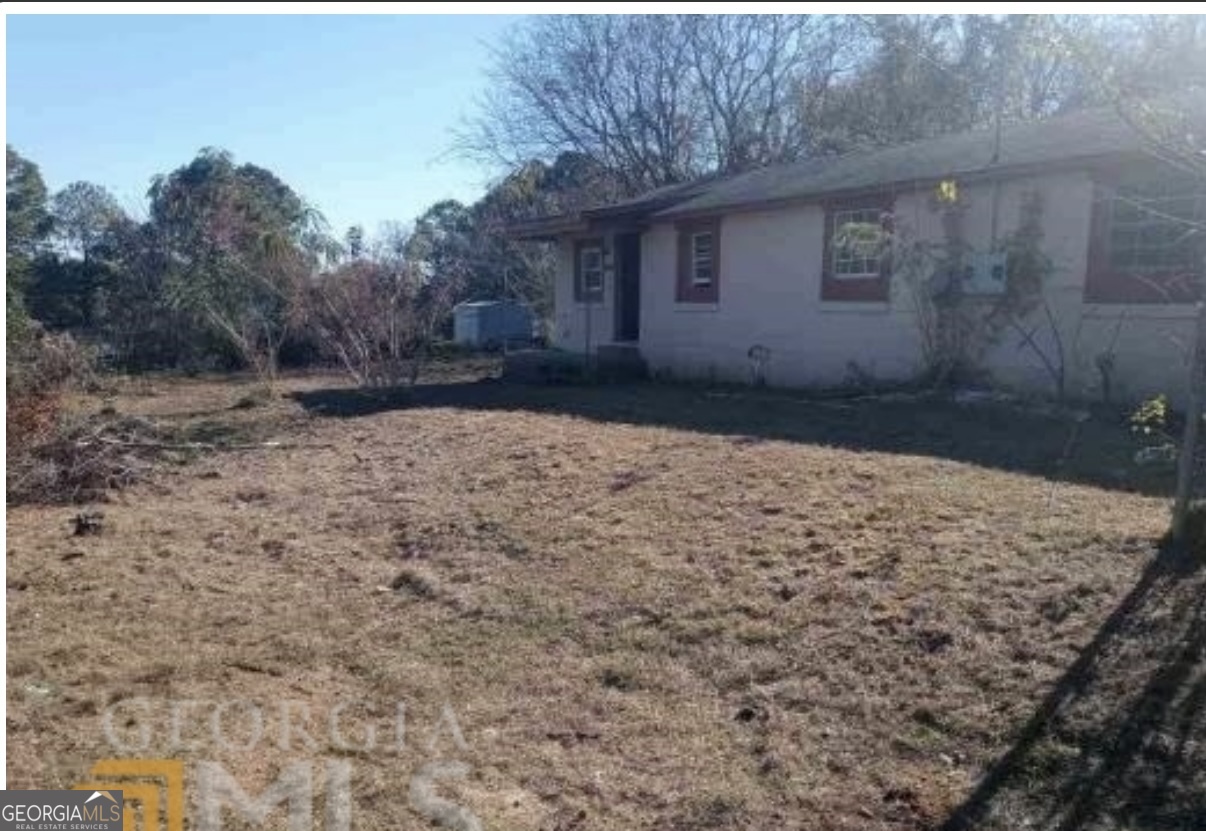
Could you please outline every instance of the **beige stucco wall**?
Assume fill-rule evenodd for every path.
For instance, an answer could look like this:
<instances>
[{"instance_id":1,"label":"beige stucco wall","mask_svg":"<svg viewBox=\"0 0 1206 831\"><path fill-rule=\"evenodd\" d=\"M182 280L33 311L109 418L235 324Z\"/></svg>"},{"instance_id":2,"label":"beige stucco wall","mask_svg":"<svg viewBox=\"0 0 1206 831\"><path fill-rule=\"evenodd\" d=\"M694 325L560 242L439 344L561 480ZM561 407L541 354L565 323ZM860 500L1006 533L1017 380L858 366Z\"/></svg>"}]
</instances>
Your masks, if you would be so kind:
<instances>
[{"instance_id":1,"label":"beige stucco wall","mask_svg":"<svg viewBox=\"0 0 1206 831\"><path fill-rule=\"evenodd\" d=\"M685 375L708 376L729 380L749 380L751 370L748 352L756 344L772 350L766 380L779 385L827 384L841 382L851 361L883 377L907 377L917 369L917 334L890 304L822 304L819 299L824 216L820 207L810 205L765 212L735 214L724 217L721 223L719 302L713 306L675 303L676 230L672 224L657 225L643 237L641 348L651 367Z\"/></svg>"},{"instance_id":2,"label":"beige stucco wall","mask_svg":"<svg viewBox=\"0 0 1206 831\"><path fill-rule=\"evenodd\" d=\"M1184 347L1192 333L1192 306L1084 304L1083 300L1094 189L1088 173L1067 173L1003 182L999 192L999 234L1016 231L1028 193L1041 195L1044 237L1042 247L1056 266L1043 295L1047 310L1039 308L1021 325L1056 365L1059 352L1053 330L1058 330L1063 349L1067 391L1072 396L1094 399L1100 395L1101 378L1095 359L1112 348L1116 356L1114 384L1118 397L1133 398L1182 388L1188 368ZM1001 385L1041 392L1054 392L1054 379L1035 350L1027 345L1021 332L1009 329L985 358L985 365ZM970 206L964 222L967 238L972 245L987 250L992 238L993 185L986 184L965 190ZM924 207L927 198L912 194L897 211L907 223L910 213L928 227L930 236L937 234L933 213Z\"/></svg>"},{"instance_id":3,"label":"beige stucco wall","mask_svg":"<svg viewBox=\"0 0 1206 831\"><path fill-rule=\"evenodd\" d=\"M909 290L897 279L888 303L833 303L820 300L823 212L817 204L725 215L721 223L720 302L711 306L675 303L676 233L673 223L658 223L642 236L640 347L651 368L679 375L734 380L750 379L749 349L757 343L772 350L766 380L777 385L839 385L854 372L882 379L906 379L922 369L920 339ZM1057 267L1045 296L1064 342L1069 394L1088 397L1098 396L1099 375L1094 359L1114 341L1116 356L1115 391L1129 398L1176 389L1184 382L1186 346L1192 333L1191 306L1087 305L1082 302L1093 188L1087 173L1063 173L1004 182L997 192L987 183L962 188L968 207L964 220L964 238L974 247L987 250L992 240L993 204L997 203L997 233L1002 236L1017 228L1022 202L1030 191L1041 194L1044 213L1044 248ZM1049 393L1054 387L1041 359L1013 332L1006 332L984 362L1001 385ZM564 241L556 297L555 343L580 351L585 341L586 308L573 300L572 241ZM895 209L898 228L915 239L941 240L941 225L926 191L898 193ZM591 330L594 343L606 342L613 332L613 273L607 272L603 304L594 304ZM1024 325L1050 355L1055 356L1047 315L1039 310Z\"/></svg>"}]
</instances>

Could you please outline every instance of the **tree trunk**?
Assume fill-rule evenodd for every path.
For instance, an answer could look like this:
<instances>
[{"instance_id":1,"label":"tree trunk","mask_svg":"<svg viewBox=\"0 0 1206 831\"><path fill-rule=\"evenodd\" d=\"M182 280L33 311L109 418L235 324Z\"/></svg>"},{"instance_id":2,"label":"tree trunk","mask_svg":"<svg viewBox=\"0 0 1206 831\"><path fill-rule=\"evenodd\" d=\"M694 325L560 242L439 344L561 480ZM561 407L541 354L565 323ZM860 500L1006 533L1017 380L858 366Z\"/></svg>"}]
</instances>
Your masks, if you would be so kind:
<instances>
[{"instance_id":1,"label":"tree trunk","mask_svg":"<svg viewBox=\"0 0 1206 831\"><path fill-rule=\"evenodd\" d=\"M1202 417L1204 365L1206 361L1206 301L1198 301L1196 333L1191 363L1186 422L1178 462L1177 480L1171 531L1171 537L1174 544L1180 546L1184 544L1188 518L1191 506L1197 451Z\"/></svg>"}]
</instances>

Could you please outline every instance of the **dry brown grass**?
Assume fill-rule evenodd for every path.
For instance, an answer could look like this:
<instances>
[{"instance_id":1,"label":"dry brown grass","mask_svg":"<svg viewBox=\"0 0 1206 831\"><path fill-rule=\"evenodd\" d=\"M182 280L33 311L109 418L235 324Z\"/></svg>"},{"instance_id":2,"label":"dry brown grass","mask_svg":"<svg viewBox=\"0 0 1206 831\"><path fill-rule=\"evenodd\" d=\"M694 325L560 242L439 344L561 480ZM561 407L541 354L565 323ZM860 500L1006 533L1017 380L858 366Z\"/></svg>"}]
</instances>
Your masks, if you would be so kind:
<instances>
[{"instance_id":1,"label":"dry brown grass","mask_svg":"<svg viewBox=\"0 0 1206 831\"><path fill-rule=\"evenodd\" d=\"M984 827L1014 828L1069 800L1060 783L1077 783L1076 761L1146 690L1142 681L1187 647L1161 620L1189 620L1182 581L1157 575L1123 627L1104 638L1073 698L1027 732L1026 723L1078 669L1078 659L1149 568L1168 514L1163 499L1069 484L944 458L739 435L571 415L549 407L414 405L344 419L310 415L293 399L232 411L244 390L224 381L163 382L119 397L118 410L263 439L285 437L297 448L208 455L107 503L103 534L71 537L71 509L22 507L8 510L8 787L66 787L108 755L99 713L120 698L255 700L269 717L265 739L252 754L203 747L175 756L223 761L248 789L262 787L297 750L275 748L274 705L283 698L307 702L320 735L325 714L340 700L408 704L413 737L402 754L353 754L355 828L426 828L406 805L406 781L430 752L422 746L445 701L453 707L469 748L452 754L473 766L470 778L446 788L493 829L895 829L938 827L980 785L994 816ZM1202 690L1199 649L1168 693L1194 763L1206 743L1200 713L1185 691ZM1189 811L1202 804L1202 778L1189 765L1164 798ZM149 756L169 754L165 709L157 709ZM618 395L602 389L540 391L546 399ZM289 381L302 392L330 385L330 378ZM731 402L756 426L762 405Z\"/></svg>"}]
</instances>

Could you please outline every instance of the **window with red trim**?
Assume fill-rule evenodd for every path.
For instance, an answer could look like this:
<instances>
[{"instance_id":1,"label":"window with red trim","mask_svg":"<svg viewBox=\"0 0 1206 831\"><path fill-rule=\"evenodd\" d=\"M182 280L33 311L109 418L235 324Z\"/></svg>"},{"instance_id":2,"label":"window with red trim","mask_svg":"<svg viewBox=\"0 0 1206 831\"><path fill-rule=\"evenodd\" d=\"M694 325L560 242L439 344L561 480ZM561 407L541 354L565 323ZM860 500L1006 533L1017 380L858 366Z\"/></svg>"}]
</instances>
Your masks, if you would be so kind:
<instances>
[{"instance_id":1,"label":"window with red trim","mask_svg":"<svg viewBox=\"0 0 1206 831\"><path fill-rule=\"evenodd\" d=\"M1129 177L1098 185L1095 189L1088 267L1085 286L1085 301L1100 303L1182 303L1195 301L1198 297L1203 255L1206 250L1201 229L1206 220L1206 193L1189 178L1160 173Z\"/></svg>"},{"instance_id":2,"label":"window with red trim","mask_svg":"<svg viewBox=\"0 0 1206 831\"><path fill-rule=\"evenodd\" d=\"M890 239L891 200L871 197L830 203L826 206L821 287L821 300L881 302L888 301L891 267L888 243Z\"/></svg>"}]
</instances>

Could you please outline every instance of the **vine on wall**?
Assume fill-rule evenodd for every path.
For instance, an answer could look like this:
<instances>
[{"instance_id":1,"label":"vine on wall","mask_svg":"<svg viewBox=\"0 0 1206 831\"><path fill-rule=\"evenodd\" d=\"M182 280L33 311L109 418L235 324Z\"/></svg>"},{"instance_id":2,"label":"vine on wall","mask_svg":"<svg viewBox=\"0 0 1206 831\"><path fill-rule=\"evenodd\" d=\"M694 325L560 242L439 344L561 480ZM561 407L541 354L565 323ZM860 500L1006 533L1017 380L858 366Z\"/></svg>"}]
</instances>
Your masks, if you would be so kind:
<instances>
[{"instance_id":1,"label":"vine on wall","mask_svg":"<svg viewBox=\"0 0 1206 831\"><path fill-rule=\"evenodd\" d=\"M1054 261L1042 250L1044 201L1038 192L1029 192L1022 200L1017 228L999 239L992 250L1005 254L1005 286L999 294L969 294L966 279L975 249L967 242L964 225L969 204L955 181L942 182L931 195L930 208L941 215L942 240L915 239L898 225L891 235L895 275L913 300L919 329L926 382L940 387L985 381L984 357L1010 329L1022 336L1022 345L1034 350L1051 376L1060 397L1064 391L1064 351L1055 317L1042 292L1054 271ZM1023 323L1033 312L1044 308L1047 325L1051 326L1052 344L1046 347Z\"/></svg>"}]
</instances>

